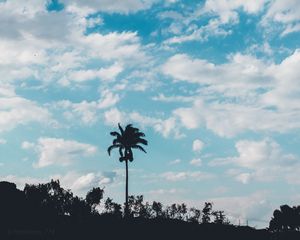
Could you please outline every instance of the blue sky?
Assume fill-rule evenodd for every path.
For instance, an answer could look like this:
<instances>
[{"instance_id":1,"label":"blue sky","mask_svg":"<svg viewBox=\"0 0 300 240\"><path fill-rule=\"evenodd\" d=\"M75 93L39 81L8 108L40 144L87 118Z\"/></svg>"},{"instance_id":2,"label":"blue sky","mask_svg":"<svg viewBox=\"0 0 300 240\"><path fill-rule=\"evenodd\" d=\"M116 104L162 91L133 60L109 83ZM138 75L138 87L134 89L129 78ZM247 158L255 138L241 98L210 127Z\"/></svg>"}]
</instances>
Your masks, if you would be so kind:
<instances>
[{"instance_id":1,"label":"blue sky","mask_svg":"<svg viewBox=\"0 0 300 240\"><path fill-rule=\"evenodd\" d=\"M91 188L97 186L105 187L106 195L122 203L124 196L124 166L119 163L117 153L108 158L106 150L112 139L108 132L115 130L118 122L123 124L132 123L146 133L149 143L147 154L135 152L135 161L130 165L130 194L144 194L147 200L159 200L166 204L186 202L191 206L201 207L205 201L212 201L215 209L223 209L234 223L249 221L249 225L262 227L266 226L274 209L283 203L299 204L300 198L299 186L300 162L299 138L300 124L300 3L296 0L212 0L200 1L160 0L85 0L31 0L27 1L8 0L0 2L0 161L1 179L16 182L21 189L25 183L45 182L57 177L63 186L82 196Z\"/></svg>"}]
</instances>

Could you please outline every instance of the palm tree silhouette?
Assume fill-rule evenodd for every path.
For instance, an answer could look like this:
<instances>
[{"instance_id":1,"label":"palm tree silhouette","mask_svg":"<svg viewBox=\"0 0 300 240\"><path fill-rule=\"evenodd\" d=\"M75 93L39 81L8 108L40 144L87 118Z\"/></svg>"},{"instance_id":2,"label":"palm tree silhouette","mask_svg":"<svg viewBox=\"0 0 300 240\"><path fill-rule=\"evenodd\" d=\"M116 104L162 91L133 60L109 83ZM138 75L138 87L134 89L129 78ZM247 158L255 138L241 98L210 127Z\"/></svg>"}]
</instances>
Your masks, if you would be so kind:
<instances>
[{"instance_id":1,"label":"palm tree silhouette","mask_svg":"<svg viewBox=\"0 0 300 240\"><path fill-rule=\"evenodd\" d=\"M146 145L149 143L143 138L146 135L138 130L140 129L132 127L132 124L128 124L125 128L125 130L121 127L120 123L118 123L118 127L120 131L120 133L115 131L109 134L115 137L113 141L111 146L109 146L107 150L110 157L111 150L118 148L119 150L120 158L119 156L119 161L121 162L125 161L126 169L126 178L125 201L125 217L129 216L128 215L128 161L132 162L133 160L133 154L132 149L138 149L146 153L145 149L141 146L139 145L141 144Z\"/></svg>"}]
</instances>

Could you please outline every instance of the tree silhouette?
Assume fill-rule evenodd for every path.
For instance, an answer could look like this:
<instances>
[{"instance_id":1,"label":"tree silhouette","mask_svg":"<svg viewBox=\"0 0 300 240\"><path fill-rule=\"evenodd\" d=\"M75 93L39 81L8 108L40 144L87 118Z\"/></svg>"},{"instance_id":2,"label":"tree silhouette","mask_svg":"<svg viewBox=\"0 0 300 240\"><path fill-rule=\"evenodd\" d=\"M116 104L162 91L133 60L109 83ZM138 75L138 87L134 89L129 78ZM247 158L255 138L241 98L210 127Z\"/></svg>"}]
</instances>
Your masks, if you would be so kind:
<instances>
[{"instance_id":1,"label":"tree silhouette","mask_svg":"<svg viewBox=\"0 0 300 240\"><path fill-rule=\"evenodd\" d=\"M212 210L212 203L208 202L205 202L204 209L203 207L202 214L203 212L202 217L202 223L209 223L211 219L210 216L211 218Z\"/></svg>"},{"instance_id":2,"label":"tree silhouette","mask_svg":"<svg viewBox=\"0 0 300 240\"><path fill-rule=\"evenodd\" d=\"M137 217L143 217L147 216L146 210L147 211L143 202L144 200L143 195L138 195L140 196L129 196L128 201L128 208L130 216Z\"/></svg>"},{"instance_id":3,"label":"tree silhouette","mask_svg":"<svg viewBox=\"0 0 300 240\"><path fill-rule=\"evenodd\" d=\"M155 214L156 219L157 218L161 217L163 213L162 208L162 204L159 202L153 201L152 206L152 208Z\"/></svg>"},{"instance_id":4,"label":"tree silhouette","mask_svg":"<svg viewBox=\"0 0 300 240\"><path fill-rule=\"evenodd\" d=\"M109 214L115 217L120 218L122 215L122 208L120 204L113 202L113 199L112 199L108 197L105 202L104 204L105 208L105 213L108 214Z\"/></svg>"},{"instance_id":5,"label":"tree silhouette","mask_svg":"<svg viewBox=\"0 0 300 240\"><path fill-rule=\"evenodd\" d=\"M138 130L140 129L132 127L132 124L128 124L125 128L125 130L124 130L119 123L118 126L120 133L115 131L110 133L110 135L114 136L115 138L112 143L112 145L107 149L109 156L110 154L112 149L118 148L119 150L120 158L119 156L119 161L121 162L125 161L126 171L126 177L125 200L125 215L127 218L128 214L128 161L132 162L133 160L133 154L132 149L138 149L146 153L145 149L139 144L147 145L149 143L143 138L146 135Z\"/></svg>"},{"instance_id":6,"label":"tree silhouette","mask_svg":"<svg viewBox=\"0 0 300 240\"><path fill-rule=\"evenodd\" d=\"M213 211L212 214L215 217L214 222L214 223L221 224L227 224L229 223L228 218L227 220L224 212L225 211Z\"/></svg>"},{"instance_id":7,"label":"tree silhouette","mask_svg":"<svg viewBox=\"0 0 300 240\"><path fill-rule=\"evenodd\" d=\"M188 221L194 223L199 223L201 215L201 211L198 209L194 207L192 207L191 209L190 207Z\"/></svg>"},{"instance_id":8,"label":"tree silhouette","mask_svg":"<svg viewBox=\"0 0 300 240\"><path fill-rule=\"evenodd\" d=\"M92 212L96 213L96 209L95 209L98 204L100 204L101 199L103 198L103 194L104 190L98 187L96 188L94 188L88 192L86 196L86 200L87 204L91 207Z\"/></svg>"},{"instance_id":9,"label":"tree silhouette","mask_svg":"<svg viewBox=\"0 0 300 240\"><path fill-rule=\"evenodd\" d=\"M297 206L291 207L288 205L282 205L281 207L280 205L280 209L281 210L277 209L273 212L273 216L270 222L269 226L269 230L275 232L300 231L300 206Z\"/></svg>"}]
</instances>

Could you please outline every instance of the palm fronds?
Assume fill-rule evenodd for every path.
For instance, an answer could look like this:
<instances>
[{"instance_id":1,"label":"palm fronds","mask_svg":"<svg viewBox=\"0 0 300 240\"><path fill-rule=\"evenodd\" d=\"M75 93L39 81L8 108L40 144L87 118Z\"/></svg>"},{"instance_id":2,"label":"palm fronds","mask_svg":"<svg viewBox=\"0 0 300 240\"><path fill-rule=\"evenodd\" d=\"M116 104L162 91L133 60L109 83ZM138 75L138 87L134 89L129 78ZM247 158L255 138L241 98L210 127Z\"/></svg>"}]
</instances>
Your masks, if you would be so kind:
<instances>
[{"instance_id":1,"label":"palm fronds","mask_svg":"<svg viewBox=\"0 0 300 240\"><path fill-rule=\"evenodd\" d=\"M138 149L146 153L145 149L144 148L140 146L140 144L144 145L148 145L147 139L142 138L146 135L138 129L134 127L130 124L126 125L125 130L118 122L118 127L120 132L115 131L111 132L110 133L111 136L115 137L112 142L112 144L108 149L108 153L110 156L111 151L116 148L119 148L120 159L123 161L124 160L128 160L132 161L133 159L132 149Z\"/></svg>"}]
</instances>

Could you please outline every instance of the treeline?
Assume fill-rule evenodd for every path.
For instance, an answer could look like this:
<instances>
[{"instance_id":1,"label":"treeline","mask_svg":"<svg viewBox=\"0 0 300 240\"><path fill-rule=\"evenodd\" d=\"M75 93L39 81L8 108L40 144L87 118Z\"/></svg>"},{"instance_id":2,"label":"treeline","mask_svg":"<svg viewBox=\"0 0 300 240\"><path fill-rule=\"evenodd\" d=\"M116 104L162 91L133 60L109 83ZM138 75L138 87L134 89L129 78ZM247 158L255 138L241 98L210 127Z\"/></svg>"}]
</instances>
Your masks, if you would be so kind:
<instances>
[{"instance_id":1,"label":"treeline","mask_svg":"<svg viewBox=\"0 0 300 240\"><path fill-rule=\"evenodd\" d=\"M209 202L205 202L203 210L200 210L194 207L188 208L186 204L173 204L169 206L164 207L162 203L155 201L151 202L153 203L146 202L145 203L142 195L138 196L129 196L128 202L129 208L129 217L151 219L156 218L177 220L195 223L209 223L226 224L230 224L229 219L225 216L224 211L214 211L212 208L213 204ZM112 213L107 209L111 209L109 207L111 200L109 197L105 202L105 212Z\"/></svg>"},{"instance_id":2,"label":"treeline","mask_svg":"<svg viewBox=\"0 0 300 240\"><path fill-rule=\"evenodd\" d=\"M91 189L86 195L84 199L74 195L70 190L63 189L58 180L52 180L48 183L34 185L26 184L23 191L17 189L15 183L0 182L0 205L2 216L11 216L25 214L30 214L31 218L38 219L42 217L50 220L57 217L68 216L78 219L85 218L91 216L107 216L119 219L124 217L124 206L115 202L109 197L104 200L104 190L98 187ZM173 204L169 206L165 206L161 203L157 201L150 202L145 202L143 196L129 196L128 203L128 217L140 219L165 219L183 221L194 223L205 223L230 224L223 211L217 211L213 210L213 204L206 201L202 210L193 207L189 209L186 204Z\"/></svg>"},{"instance_id":3,"label":"treeline","mask_svg":"<svg viewBox=\"0 0 300 240\"><path fill-rule=\"evenodd\" d=\"M26 184L23 190L19 190L14 183L0 182L0 239L47 239L51 240L70 239L99 239L103 238L116 239L122 237L126 239L190 239L194 238L205 239L219 239L242 240L300 239L300 207L281 206L279 210L275 210L268 229L257 230L247 226L236 226L230 223L223 211L217 211L213 209L213 203L205 202L203 209L189 208L185 203L166 206L156 201L150 202L144 201L143 196L130 196L128 200L128 213L125 218L124 206L103 195L105 190L98 187L92 189L82 198L75 196L72 192L61 187L59 181L52 180L47 183L34 185Z\"/></svg>"}]
</instances>

